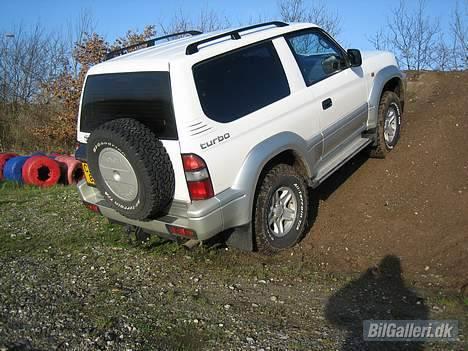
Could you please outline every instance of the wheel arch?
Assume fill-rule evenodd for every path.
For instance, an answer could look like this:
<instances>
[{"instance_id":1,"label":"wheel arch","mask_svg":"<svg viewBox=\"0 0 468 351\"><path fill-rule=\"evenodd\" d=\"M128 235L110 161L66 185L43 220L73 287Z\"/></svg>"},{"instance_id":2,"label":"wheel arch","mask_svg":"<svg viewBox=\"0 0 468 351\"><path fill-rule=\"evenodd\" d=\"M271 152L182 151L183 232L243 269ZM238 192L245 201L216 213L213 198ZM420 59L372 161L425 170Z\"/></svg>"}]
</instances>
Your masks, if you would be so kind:
<instances>
[{"instance_id":1,"label":"wheel arch","mask_svg":"<svg viewBox=\"0 0 468 351\"><path fill-rule=\"evenodd\" d=\"M405 92L405 86L404 81L401 77L397 76L388 80L385 84L380 95L379 102L386 91L391 91L393 92L399 97L402 109L404 108Z\"/></svg>"},{"instance_id":2,"label":"wheel arch","mask_svg":"<svg viewBox=\"0 0 468 351\"><path fill-rule=\"evenodd\" d=\"M373 85L369 95L369 115L367 125L368 130L375 128L377 126L378 114L378 107L382 96L385 91L393 91L399 96L402 107L404 107L406 87L405 74L396 66L388 66L376 73L373 81Z\"/></svg>"},{"instance_id":3,"label":"wheel arch","mask_svg":"<svg viewBox=\"0 0 468 351\"><path fill-rule=\"evenodd\" d=\"M290 132L283 132L269 138L255 146L250 152L246 158L236 178L233 188L242 191L246 197L245 208L242 212L240 225L246 224L250 222L252 217L255 195L259 182L266 171L278 163L286 163L296 168L304 177L308 183L313 173L313 166L321 155L317 152L308 152L307 142L297 134Z\"/></svg>"}]
</instances>

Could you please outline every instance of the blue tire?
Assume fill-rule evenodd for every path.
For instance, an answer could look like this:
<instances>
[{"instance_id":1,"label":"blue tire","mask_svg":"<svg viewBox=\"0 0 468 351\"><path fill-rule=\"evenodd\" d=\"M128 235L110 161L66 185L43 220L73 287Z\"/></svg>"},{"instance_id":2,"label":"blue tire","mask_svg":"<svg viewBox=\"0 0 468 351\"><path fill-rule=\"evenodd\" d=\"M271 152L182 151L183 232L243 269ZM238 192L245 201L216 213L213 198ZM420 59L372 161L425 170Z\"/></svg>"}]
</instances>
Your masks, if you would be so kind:
<instances>
[{"instance_id":1,"label":"blue tire","mask_svg":"<svg viewBox=\"0 0 468 351\"><path fill-rule=\"evenodd\" d=\"M5 179L11 181L13 181L19 183L23 183L22 170L22 168L24 164L29 157L30 156L20 156L9 159L4 166L3 174Z\"/></svg>"}]
</instances>

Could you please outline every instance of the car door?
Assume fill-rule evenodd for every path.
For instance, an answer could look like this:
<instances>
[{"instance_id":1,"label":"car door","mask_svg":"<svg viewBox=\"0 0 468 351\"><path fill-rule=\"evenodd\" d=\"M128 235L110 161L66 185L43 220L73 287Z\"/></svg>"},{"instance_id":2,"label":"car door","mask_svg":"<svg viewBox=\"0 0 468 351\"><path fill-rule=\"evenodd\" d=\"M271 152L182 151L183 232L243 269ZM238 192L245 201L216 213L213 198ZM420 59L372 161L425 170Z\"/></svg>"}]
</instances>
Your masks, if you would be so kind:
<instances>
[{"instance_id":1,"label":"car door","mask_svg":"<svg viewBox=\"0 0 468 351\"><path fill-rule=\"evenodd\" d=\"M342 148L359 136L365 125L367 119L366 86L361 67L350 67L345 51L329 36L317 27L285 35L285 37L294 55L307 87L314 99L315 111L320 111L319 115L313 118L318 118L323 137L323 147L322 160L335 155Z\"/></svg>"}]
</instances>

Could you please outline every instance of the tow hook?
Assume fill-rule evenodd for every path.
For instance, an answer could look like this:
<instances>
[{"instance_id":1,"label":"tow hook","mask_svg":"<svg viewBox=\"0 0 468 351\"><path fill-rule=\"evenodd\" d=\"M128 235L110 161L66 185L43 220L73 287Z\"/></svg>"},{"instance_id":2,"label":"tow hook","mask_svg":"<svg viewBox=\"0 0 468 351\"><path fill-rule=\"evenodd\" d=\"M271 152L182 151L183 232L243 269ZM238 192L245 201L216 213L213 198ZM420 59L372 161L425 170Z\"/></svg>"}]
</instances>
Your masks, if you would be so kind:
<instances>
[{"instance_id":1,"label":"tow hook","mask_svg":"<svg viewBox=\"0 0 468 351\"><path fill-rule=\"evenodd\" d=\"M143 230L142 228L126 224L124 230L128 237L128 241L130 242L132 241L132 237L131 237L133 233L135 234L135 238L138 243L143 243L149 241L151 235Z\"/></svg>"}]
</instances>

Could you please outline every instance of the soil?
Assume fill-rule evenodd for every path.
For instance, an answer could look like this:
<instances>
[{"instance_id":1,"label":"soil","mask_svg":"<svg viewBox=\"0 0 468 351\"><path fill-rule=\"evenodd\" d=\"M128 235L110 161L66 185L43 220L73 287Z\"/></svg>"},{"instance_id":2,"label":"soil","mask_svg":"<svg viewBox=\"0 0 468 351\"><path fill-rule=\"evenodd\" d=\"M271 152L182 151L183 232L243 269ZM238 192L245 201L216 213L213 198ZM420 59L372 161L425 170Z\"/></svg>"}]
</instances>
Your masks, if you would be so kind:
<instances>
[{"instance_id":1,"label":"soil","mask_svg":"<svg viewBox=\"0 0 468 351\"><path fill-rule=\"evenodd\" d=\"M402 124L402 133L398 146L384 159L368 159L365 153L361 153L325 182L315 191L320 203L317 215L310 231L297 251L305 255L328 271L337 272L363 271L388 254L397 255L401 260L404 272L422 277L444 276L446 285L456 289L468 283L468 102L466 95L468 89L468 73L427 73L418 75L409 73L407 99Z\"/></svg>"}]
</instances>

